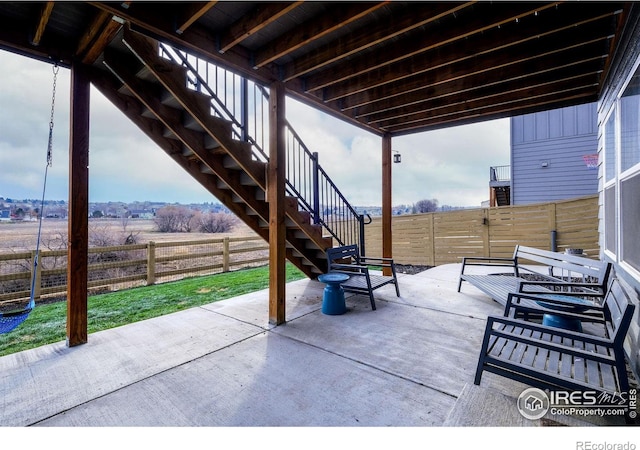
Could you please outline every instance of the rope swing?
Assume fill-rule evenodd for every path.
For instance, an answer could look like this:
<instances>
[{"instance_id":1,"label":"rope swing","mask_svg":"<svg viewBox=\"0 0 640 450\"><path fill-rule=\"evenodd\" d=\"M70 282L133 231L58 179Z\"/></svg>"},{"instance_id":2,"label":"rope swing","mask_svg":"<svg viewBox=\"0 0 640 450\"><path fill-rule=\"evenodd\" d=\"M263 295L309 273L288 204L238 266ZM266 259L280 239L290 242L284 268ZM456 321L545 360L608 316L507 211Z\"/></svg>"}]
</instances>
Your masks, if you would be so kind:
<instances>
[{"instance_id":1,"label":"rope swing","mask_svg":"<svg viewBox=\"0 0 640 450\"><path fill-rule=\"evenodd\" d=\"M31 280L30 297L29 302L24 309L10 311L4 312L0 312L0 334L7 333L13 330L26 320L31 312L35 307L35 286L38 263L39 263L39 253L42 224L44 213L45 197L48 169L52 164L52 148L54 121L55 100L57 77L59 70L57 63L53 67L53 82L51 108L50 115L48 140L46 158L46 165L44 173L44 178L40 211L40 216L35 254L33 261L33 267Z\"/></svg>"}]
</instances>

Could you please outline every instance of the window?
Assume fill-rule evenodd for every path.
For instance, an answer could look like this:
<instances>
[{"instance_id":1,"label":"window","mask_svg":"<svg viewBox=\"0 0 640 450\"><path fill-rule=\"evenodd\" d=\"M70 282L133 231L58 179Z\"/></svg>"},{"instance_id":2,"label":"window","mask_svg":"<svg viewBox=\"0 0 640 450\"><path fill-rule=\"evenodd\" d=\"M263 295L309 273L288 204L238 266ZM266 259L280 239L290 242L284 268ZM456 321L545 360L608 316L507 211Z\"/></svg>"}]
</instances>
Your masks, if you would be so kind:
<instances>
[{"instance_id":1,"label":"window","mask_svg":"<svg viewBox=\"0 0 640 450\"><path fill-rule=\"evenodd\" d=\"M640 170L636 175L624 180L620 184L621 234L621 260L629 264L640 273L640 234Z\"/></svg>"},{"instance_id":2,"label":"window","mask_svg":"<svg viewBox=\"0 0 640 450\"><path fill-rule=\"evenodd\" d=\"M615 138L615 110L613 110L610 115L605 125L604 135L605 135L604 145L605 153L605 170L606 174L605 178L605 182L609 182L615 178L616 170L616 157Z\"/></svg>"},{"instance_id":3,"label":"window","mask_svg":"<svg viewBox=\"0 0 640 450\"><path fill-rule=\"evenodd\" d=\"M604 251L617 263L640 280L640 115L640 58L636 64L636 68L620 94L604 124L602 150L604 161L603 179L604 223Z\"/></svg>"},{"instance_id":4,"label":"window","mask_svg":"<svg viewBox=\"0 0 640 450\"><path fill-rule=\"evenodd\" d=\"M616 193L615 184L614 184L605 189L604 199L605 217L605 249L615 255L617 252L616 213Z\"/></svg>"},{"instance_id":5,"label":"window","mask_svg":"<svg viewBox=\"0 0 640 450\"><path fill-rule=\"evenodd\" d=\"M624 91L620 99L620 113L621 163L621 171L623 172L631 168L640 161L640 75L640 69L637 70Z\"/></svg>"}]
</instances>

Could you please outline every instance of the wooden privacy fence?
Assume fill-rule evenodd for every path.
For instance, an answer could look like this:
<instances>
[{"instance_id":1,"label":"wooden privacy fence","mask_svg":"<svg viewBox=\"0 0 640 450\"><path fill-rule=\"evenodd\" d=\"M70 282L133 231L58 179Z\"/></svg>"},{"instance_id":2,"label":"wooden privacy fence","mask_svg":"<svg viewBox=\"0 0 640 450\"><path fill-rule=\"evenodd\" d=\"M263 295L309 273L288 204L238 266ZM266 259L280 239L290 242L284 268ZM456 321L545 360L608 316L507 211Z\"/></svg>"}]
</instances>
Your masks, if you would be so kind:
<instances>
[{"instance_id":1,"label":"wooden privacy fence","mask_svg":"<svg viewBox=\"0 0 640 450\"><path fill-rule=\"evenodd\" d=\"M268 246L262 238L256 237L221 238L193 241L165 242L89 248L88 287L95 293L171 281L190 276L197 276L229 271L233 268L248 267L263 265L268 259ZM67 258L67 250L55 250L53 251L40 251L38 270L33 274L33 259L36 251L15 253L0 254L0 305L29 298L32 275L35 279L34 298L66 296Z\"/></svg>"},{"instance_id":2,"label":"wooden privacy fence","mask_svg":"<svg viewBox=\"0 0 640 450\"><path fill-rule=\"evenodd\" d=\"M477 256L508 257L513 255L515 245L519 244L543 249L554 250L563 251L567 248L582 248L588 257L599 258L598 215L598 195L570 200L539 204L458 210L443 212L396 216L392 217L392 234L393 258L397 263L435 266L450 263L459 263L462 257ZM381 218L375 218L372 223L365 227L366 253L371 256L382 254Z\"/></svg>"}]
</instances>

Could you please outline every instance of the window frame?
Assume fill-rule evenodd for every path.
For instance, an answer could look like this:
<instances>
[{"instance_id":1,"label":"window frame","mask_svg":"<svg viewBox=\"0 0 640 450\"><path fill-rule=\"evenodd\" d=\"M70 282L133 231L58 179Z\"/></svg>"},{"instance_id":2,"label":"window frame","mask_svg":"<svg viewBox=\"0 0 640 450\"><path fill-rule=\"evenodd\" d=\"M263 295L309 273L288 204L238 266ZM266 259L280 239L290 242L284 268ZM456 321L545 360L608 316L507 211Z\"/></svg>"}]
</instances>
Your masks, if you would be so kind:
<instances>
[{"instance_id":1,"label":"window frame","mask_svg":"<svg viewBox=\"0 0 640 450\"><path fill-rule=\"evenodd\" d=\"M625 271L640 281L640 267L636 268L624 259L623 251L625 237L623 233L621 206L621 187L623 182L640 175L640 160L628 169L622 170L622 144L621 140L622 110L620 105L623 95L633 79L640 76L640 57L638 57L633 66L632 70L619 91L603 123L603 139L602 150L603 162L601 175L602 185L602 199L603 211L607 211L606 190L613 187L615 191L613 230L615 239L615 250L607 249L607 234L609 230L607 224L609 215L605 214L602 222L604 231L602 239L602 246L603 254L619 265ZM612 178L607 180L608 157L606 143L607 139L606 135L610 119L613 118L614 136L614 174ZM640 134L640 123L637 132ZM640 114L637 120L640 122Z\"/></svg>"}]
</instances>

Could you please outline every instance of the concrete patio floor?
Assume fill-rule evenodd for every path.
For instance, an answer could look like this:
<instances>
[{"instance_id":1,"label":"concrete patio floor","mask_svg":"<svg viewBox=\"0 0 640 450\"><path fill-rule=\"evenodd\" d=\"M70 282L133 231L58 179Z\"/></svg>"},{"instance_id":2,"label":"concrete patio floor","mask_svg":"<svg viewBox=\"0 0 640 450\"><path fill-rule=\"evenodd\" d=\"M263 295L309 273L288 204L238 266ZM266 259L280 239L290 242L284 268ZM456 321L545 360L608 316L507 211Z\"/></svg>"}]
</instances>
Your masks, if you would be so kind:
<instances>
[{"instance_id":1,"label":"concrete patio floor","mask_svg":"<svg viewBox=\"0 0 640 450\"><path fill-rule=\"evenodd\" d=\"M456 292L459 264L440 266L416 275L400 275L401 298L396 297L392 286L376 291L377 310L372 312L367 297L347 295L347 314L332 317L321 313L323 284L308 279L287 284L287 324L276 327L268 325L268 291L262 291L89 335L88 344L68 349L64 341L0 358L0 423L6 427L44 426L49 427L285 427L442 427L453 426L490 427L499 426L520 427L561 425L580 426L593 425L571 417L552 417L534 421L523 418L516 409L516 398L527 386L490 374L484 374L480 387L472 384L487 314L501 314L500 305L466 283L460 293ZM595 424L618 425L623 422L604 422Z\"/></svg>"}]
</instances>

